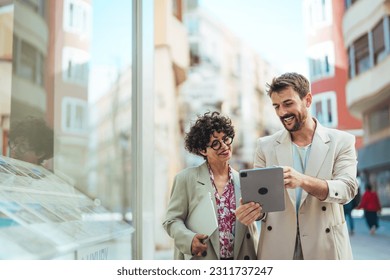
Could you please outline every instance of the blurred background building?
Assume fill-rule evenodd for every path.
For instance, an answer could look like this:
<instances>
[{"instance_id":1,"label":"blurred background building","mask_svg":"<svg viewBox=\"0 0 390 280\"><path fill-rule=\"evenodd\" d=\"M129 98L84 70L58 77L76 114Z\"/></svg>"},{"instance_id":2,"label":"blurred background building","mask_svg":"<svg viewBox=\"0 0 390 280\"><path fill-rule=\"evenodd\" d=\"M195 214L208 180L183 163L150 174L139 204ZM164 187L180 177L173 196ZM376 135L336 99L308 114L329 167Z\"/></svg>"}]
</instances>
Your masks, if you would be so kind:
<instances>
[{"instance_id":1,"label":"blurred background building","mask_svg":"<svg viewBox=\"0 0 390 280\"><path fill-rule=\"evenodd\" d=\"M307 38L307 56L308 60L312 94L313 94L312 114L325 126L346 131L356 136L356 149L362 146L363 133L361 120L354 116L349 112L346 100L346 85L348 81L348 56L344 44L342 29L342 21L344 13L344 5L343 1L332 0L316 1L306 0L304 3L305 22Z\"/></svg>"},{"instance_id":2,"label":"blurred background building","mask_svg":"<svg viewBox=\"0 0 390 280\"><path fill-rule=\"evenodd\" d=\"M272 66L254 50L235 35L222 23L218 21L201 6L197 0L186 0L185 4L184 23L188 31L188 36L190 51L190 66L188 72L188 78L183 85L180 92L181 101L185 110L182 114L184 126L182 130L186 131L197 116L208 111L219 111L227 115L231 118L236 129L236 137L234 144L232 163L238 169L252 167L255 147L255 139L263 135L274 132L281 128L280 123L275 114L268 114L270 99L266 96L265 84L277 74L277 70ZM193 157L187 153L185 156L187 165L191 166L203 160L199 157Z\"/></svg>"},{"instance_id":3,"label":"blurred background building","mask_svg":"<svg viewBox=\"0 0 390 280\"><path fill-rule=\"evenodd\" d=\"M388 74L390 70L390 2L385 0L377 0L373 1L363 0L353 1L345 1L346 9L342 23L344 43L348 56L348 81L346 85L346 103L351 114L362 121L364 133L363 138L363 145L358 151L358 170L363 178L363 182L370 182L376 190L383 205L388 207L390 203L390 155L389 151L390 145L390 78Z\"/></svg>"}]
</instances>

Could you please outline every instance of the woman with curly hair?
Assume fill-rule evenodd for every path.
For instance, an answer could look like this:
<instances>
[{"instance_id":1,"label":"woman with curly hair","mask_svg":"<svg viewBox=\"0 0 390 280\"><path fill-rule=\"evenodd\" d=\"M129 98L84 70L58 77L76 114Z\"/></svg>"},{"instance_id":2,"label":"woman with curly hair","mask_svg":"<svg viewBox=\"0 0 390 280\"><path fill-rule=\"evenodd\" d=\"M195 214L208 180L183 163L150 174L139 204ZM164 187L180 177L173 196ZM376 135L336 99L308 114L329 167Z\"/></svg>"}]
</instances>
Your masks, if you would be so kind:
<instances>
[{"instance_id":1,"label":"woman with curly hair","mask_svg":"<svg viewBox=\"0 0 390 280\"><path fill-rule=\"evenodd\" d=\"M238 172L228 164L232 156L232 145L235 133L231 120L217 112L207 112L196 120L185 137L185 148L191 153L203 157L205 162L198 166L185 169L175 176L171 196L166 215L166 219L163 224L165 230L174 239L175 247L175 259L211 259L215 260L250 259L256 259L257 232L254 224L248 227L240 223L235 216L235 208L239 205L240 191ZM215 211L210 211L209 215L215 215L218 222L218 228L209 237L203 232L194 232L185 226L189 216L204 197L209 196L210 192Z\"/></svg>"}]
</instances>

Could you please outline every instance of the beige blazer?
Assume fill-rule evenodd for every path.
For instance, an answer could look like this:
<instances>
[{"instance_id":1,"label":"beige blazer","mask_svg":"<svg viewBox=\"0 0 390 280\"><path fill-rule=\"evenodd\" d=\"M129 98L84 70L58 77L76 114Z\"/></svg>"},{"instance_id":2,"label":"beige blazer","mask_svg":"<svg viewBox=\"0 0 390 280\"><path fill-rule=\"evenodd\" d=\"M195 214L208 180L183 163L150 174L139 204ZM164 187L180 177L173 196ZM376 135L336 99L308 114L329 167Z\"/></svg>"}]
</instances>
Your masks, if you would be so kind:
<instances>
[{"instance_id":1,"label":"beige blazer","mask_svg":"<svg viewBox=\"0 0 390 280\"><path fill-rule=\"evenodd\" d=\"M204 257L192 257L191 252L191 243L196 233L191 231L185 226L185 222L188 215L196 206L201 199L205 196L209 196L209 193L214 194L215 190L211 183L207 164L206 162L199 166L187 168L175 176L171 196L163 226L166 231L174 240L175 248L174 259L191 259L216 260L220 258L219 254L220 250L219 235L218 229L212 234L207 242L208 246L207 255ZM236 220L235 229L234 252L234 259L256 259L257 236L257 230L255 225L247 227ZM238 207L241 195L239 185L239 176L237 171L233 170L233 179L235 187L236 204ZM215 198L212 194L212 199L216 210L217 209ZM217 215L216 212L209 215Z\"/></svg>"},{"instance_id":2,"label":"beige blazer","mask_svg":"<svg viewBox=\"0 0 390 280\"><path fill-rule=\"evenodd\" d=\"M305 259L352 259L352 252L342 204L349 202L357 192L356 172L357 168L357 162L355 148L355 138L348 133L323 127L317 121L317 125L305 173L310 176L326 180L329 188L329 195L323 202L303 190L298 217L303 255ZM284 191L286 209L281 212L268 213L265 221L261 223L261 230L258 251L258 259L288 260L293 258L294 248L296 240L297 220L295 202L295 189L289 189ZM267 167L275 165L286 166L293 166L292 143L289 131L283 130L272 135L258 139L255 160L255 167Z\"/></svg>"}]
</instances>

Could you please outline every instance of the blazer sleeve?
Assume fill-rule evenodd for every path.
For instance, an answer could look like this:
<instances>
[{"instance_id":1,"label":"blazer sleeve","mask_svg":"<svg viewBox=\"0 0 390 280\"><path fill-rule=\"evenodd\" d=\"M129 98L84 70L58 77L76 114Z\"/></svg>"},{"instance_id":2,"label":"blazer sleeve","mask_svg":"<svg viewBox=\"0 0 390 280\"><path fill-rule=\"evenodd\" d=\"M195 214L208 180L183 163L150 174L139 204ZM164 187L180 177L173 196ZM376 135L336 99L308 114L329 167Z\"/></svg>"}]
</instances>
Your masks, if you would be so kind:
<instances>
[{"instance_id":1,"label":"blazer sleeve","mask_svg":"<svg viewBox=\"0 0 390 280\"><path fill-rule=\"evenodd\" d=\"M332 171L332 178L327 180L326 179L329 189L328 197L325 200L325 202L332 202L341 204L345 204L352 200L355 196L357 194L358 188L356 177L357 169L357 160L355 146L355 137L351 135L347 134L343 134L336 140L339 147L335 149L334 159L334 163Z\"/></svg>"},{"instance_id":2,"label":"blazer sleeve","mask_svg":"<svg viewBox=\"0 0 390 280\"><path fill-rule=\"evenodd\" d=\"M191 255L191 246L195 233L188 229L185 224L185 221L188 215L189 197L187 189L188 180L187 176L179 176L184 174L179 174L175 177L172 189L171 196L168 206L165 221L163 222L163 226L165 230L168 234L174 241L175 247L184 254Z\"/></svg>"},{"instance_id":3,"label":"blazer sleeve","mask_svg":"<svg viewBox=\"0 0 390 280\"><path fill-rule=\"evenodd\" d=\"M266 167L266 163L265 156L262 149L262 144L261 139L260 137L257 141L255 156L254 161L254 168L261 168Z\"/></svg>"}]
</instances>

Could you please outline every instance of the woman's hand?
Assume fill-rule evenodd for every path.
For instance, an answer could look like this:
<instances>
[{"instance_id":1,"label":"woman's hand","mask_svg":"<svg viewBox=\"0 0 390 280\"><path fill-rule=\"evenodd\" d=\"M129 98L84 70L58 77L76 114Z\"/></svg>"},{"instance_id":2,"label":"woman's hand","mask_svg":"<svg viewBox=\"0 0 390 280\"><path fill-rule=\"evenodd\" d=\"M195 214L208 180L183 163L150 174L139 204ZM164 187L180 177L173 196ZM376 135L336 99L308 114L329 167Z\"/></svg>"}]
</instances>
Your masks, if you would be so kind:
<instances>
[{"instance_id":1,"label":"woman's hand","mask_svg":"<svg viewBox=\"0 0 390 280\"><path fill-rule=\"evenodd\" d=\"M201 256L205 256L204 253L206 253L208 247L207 244L203 243L206 238L207 240L208 236L207 235L201 234L196 234L193 239L192 241L191 248L192 255L200 257Z\"/></svg>"}]
</instances>

